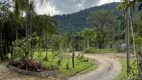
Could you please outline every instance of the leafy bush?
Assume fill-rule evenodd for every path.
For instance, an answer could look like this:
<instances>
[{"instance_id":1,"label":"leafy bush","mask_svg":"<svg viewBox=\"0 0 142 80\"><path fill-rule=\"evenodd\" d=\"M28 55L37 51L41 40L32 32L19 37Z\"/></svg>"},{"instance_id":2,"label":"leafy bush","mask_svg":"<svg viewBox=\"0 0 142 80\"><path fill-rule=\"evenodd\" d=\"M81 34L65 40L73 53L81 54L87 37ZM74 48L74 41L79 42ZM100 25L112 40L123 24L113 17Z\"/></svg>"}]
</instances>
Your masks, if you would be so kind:
<instances>
[{"instance_id":1,"label":"leafy bush","mask_svg":"<svg viewBox=\"0 0 142 80\"><path fill-rule=\"evenodd\" d=\"M61 65L62 61L63 60L59 59L56 64L59 66L62 66L62 63Z\"/></svg>"},{"instance_id":2,"label":"leafy bush","mask_svg":"<svg viewBox=\"0 0 142 80\"><path fill-rule=\"evenodd\" d=\"M78 54L78 59L82 62L88 62L90 60L87 58L85 58L83 54Z\"/></svg>"},{"instance_id":3,"label":"leafy bush","mask_svg":"<svg viewBox=\"0 0 142 80\"><path fill-rule=\"evenodd\" d=\"M69 69L69 63L66 63L66 69Z\"/></svg>"},{"instance_id":4,"label":"leafy bush","mask_svg":"<svg viewBox=\"0 0 142 80\"><path fill-rule=\"evenodd\" d=\"M49 65L45 67L48 69L51 70L58 70L60 68L56 65Z\"/></svg>"},{"instance_id":5,"label":"leafy bush","mask_svg":"<svg viewBox=\"0 0 142 80\"><path fill-rule=\"evenodd\" d=\"M44 56L43 61L48 61L48 59L49 58L45 57Z\"/></svg>"},{"instance_id":6,"label":"leafy bush","mask_svg":"<svg viewBox=\"0 0 142 80\"><path fill-rule=\"evenodd\" d=\"M25 53L23 49L19 47L14 47L14 53L12 58L15 59L16 58L20 58L26 55L25 54Z\"/></svg>"}]
</instances>

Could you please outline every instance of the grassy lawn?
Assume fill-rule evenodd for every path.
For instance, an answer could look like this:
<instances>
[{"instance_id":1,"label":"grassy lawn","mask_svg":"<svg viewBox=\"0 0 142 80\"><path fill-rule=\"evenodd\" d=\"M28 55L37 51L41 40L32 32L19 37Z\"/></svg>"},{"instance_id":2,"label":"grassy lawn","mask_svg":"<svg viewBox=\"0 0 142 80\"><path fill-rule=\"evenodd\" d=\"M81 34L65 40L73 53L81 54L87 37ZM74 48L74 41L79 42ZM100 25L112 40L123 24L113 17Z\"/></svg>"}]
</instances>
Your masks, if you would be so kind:
<instances>
[{"instance_id":1,"label":"grassy lawn","mask_svg":"<svg viewBox=\"0 0 142 80\"><path fill-rule=\"evenodd\" d=\"M126 60L120 60L120 62L122 66L121 73L120 72L119 76L118 76L113 80L126 80L127 73L126 72Z\"/></svg>"},{"instance_id":2,"label":"grassy lawn","mask_svg":"<svg viewBox=\"0 0 142 80\"><path fill-rule=\"evenodd\" d=\"M120 60L120 62L122 66L121 73L114 79L112 80L126 80L127 78L127 70L126 72L127 68L126 60ZM132 65L133 61L133 60L131 60L130 62Z\"/></svg>"},{"instance_id":3,"label":"grassy lawn","mask_svg":"<svg viewBox=\"0 0 142 80\"><path fill-rule=\"evenodd\" d=\"M59 66L59 74L60 74L59 78L61 79L65 79L73 76L80 72L82 72L82 74L85 73L89 72L96 69L97 67L97 65L92 65L95 64L91 61L85 62L81 62L76 56L75 59L75 68L72 68L72 61L71 56L68 56L67 53L62 53L63 58L62 56L61 66ZM48 61L44 61L43 59L45 58L46 54L45 52L41 52L41 53L40 57L41 55L40 61L44 66L48 67L52 65L56 65L57 67L57 62L60 58L58 54L58 56L55 56L55 58L53 58L53 54L50 52L48 52ZM33 57L36 61L37 60L39 59L38 56L39 53L38 52L34 52ZM1 65L6 66L8 64L8 60L7 60L3 62L0 62ZM66 64L68 63L69 65L69 69L66 69ZM57 53L56 51L55 53Z\"/></svg>"},{"instance_id":4,"label":"grassy lawn","mask_svg":"<svg viewBox=\"0 0 142 80\"><path fill-rule=\"evenodd\" d=\"M113 49L101 49L91 48L91 47L83 51L86 53L116 53L117 51Z\"/></svg>"},{"instance_id":5,"label":"grassy lawn","mask_svg":"<svg viewBox=\"0 0 142 80\"><path fill-rule=\"evenodd\" d=\"M60 79L65 79L75 75L76 74L81 71L84 70L84 72L85 73L96 69L98 67L95 65L92 67L90 67L90 66L94 63L90 61L88 62L81 62L76 56L75 61L75 68L72 68L72 61L71 56L68 56L67 53L63 53L62 55L63 57L61 58L63 58L61 62L61 66L59 66ZM55 56L55 58L53 58L53 54L50 52L48 52L48 61L43 61L43 58L47 55L45 54L47 53L43 52L42 51L41 56L42 60L41 58L41 63L46 66L55 65L57 65L57 60L58 62L59 58L58 56ZM37 61L38 57L38 53L36 51L34 54L34 57ZM68 62L69 65L69 69L66 69L66 65ZM89 67L91 68L86 68ZM83 69L87 69L85 70Z\"/></svg>"},{"instance_id":6,"label":"grassy lawn","mask_svg":"<svg viewBox=\"0 0 142 80\"><path fill-rule=\"evenodd\" d=\"M89 72L96 69L97 67L97 65L92 65L95 64L91 61L85 62L80 61L76 56L75 59L75 68L72 68L72 61L71 56L70 56L66 53L62 53L62 56L61 66L59 66L59 75L60 73L59 77L61 80L64 79L71 77L75 75L80 72L84 72L81 74L88 72ZM48 52L48 61L46 61L42 60L46 57L46 52L41 52L40 64L41 62L44 66L48 67L52 65L57 66L57 63L60 58L59 56L61 56L59 53L55 52L55 53L54 55L57 54L53 59L53 55L51 52ZM34 59L38 61L39 59L38 54L39 54L38 52L34 52L33 57ZM8 64L8 60L1 62L0 63L1 65L6 66ZM69 69L66 69L66 64L68 63L69 65Z\"/></svg>"}]
</instances>

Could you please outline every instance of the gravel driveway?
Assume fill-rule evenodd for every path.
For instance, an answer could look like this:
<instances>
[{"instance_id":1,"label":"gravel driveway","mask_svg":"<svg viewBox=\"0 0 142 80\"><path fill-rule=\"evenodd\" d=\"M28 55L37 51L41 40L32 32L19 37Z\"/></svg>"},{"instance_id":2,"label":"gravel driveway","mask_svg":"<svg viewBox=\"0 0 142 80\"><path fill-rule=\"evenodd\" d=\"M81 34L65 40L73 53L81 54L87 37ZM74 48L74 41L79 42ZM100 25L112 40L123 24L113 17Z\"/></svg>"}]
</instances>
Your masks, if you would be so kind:
<instances>
[{"instance_id":1,"label":"gravel driveway","mask_svg":"<svg viewBox=\"0 0 142 80\"><path fill-rule=\"evenodd\" d=\"M96 70L82 75L78 75L70 78L67 80L111 80L115 78L116 76L120 74L121 70L121 65L116 56L117 55L109 54L86 54L83 56L90 58L90 59L94 59L94 60L98 61L99 65L98 63L98 69L96 69Z\"/></svg>"}]
</instances>

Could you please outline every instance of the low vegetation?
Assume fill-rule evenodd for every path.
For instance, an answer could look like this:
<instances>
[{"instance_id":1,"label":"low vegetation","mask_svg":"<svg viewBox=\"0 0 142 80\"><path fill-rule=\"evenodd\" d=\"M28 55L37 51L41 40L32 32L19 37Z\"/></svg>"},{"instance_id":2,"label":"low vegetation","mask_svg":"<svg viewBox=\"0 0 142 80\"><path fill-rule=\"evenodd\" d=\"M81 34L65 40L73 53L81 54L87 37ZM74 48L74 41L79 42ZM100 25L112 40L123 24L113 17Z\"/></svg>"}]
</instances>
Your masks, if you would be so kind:
<instances>
[{"instance_id":1,"label":"low vegetation","mask_svg":"<svg viewBox=\"0 0 142 80\"><path fill-rule=\"evenodd\" d=\"M121 69L122 67L121 72L115 79L112 80L126 80L127 78L127 67L126 60L120 60L120 62L122 66ZM133 64L134 60L131 60L131 66L133 66Z\"/></svg>"},{"instance_id":2,"label":"low vegetation","mask_svg":"<svg viewBox=\"0 0 142 80\"><path fill-rule=\"evenodd\" d=\"M60 75L59 78L61 79L65 79L73 76L82 71L84 72L82 73L85 73L96 69L97 67L97 65L93 65L95 64L91 61L90 61L81 54L80 54L76 57L75 58L74 63L74 67L73 69L72 62L72 57L66 53L59 54L61 53L57 52L54 52L54 55L52 52L48 52L48 60L45 60L46 54L46 52L41 52L40 55L39 54L38 52L34 52L33 57L32 57L35 61L40 61L39 64L40 63L44 66L49 69L55 68L57 69L58 67L59 75ZM4 65L5 67L8 62L6 61L2 63L0 63L0 64ZM39 60L39 55L40 56L40 59L41 60Z\"/></svg>"},{"instance_id":3,"label":"low vegetation","mask_svg":"<svg viewBox=\"0 0 142 80\"><path fill-rule=\"evenodd\" d=\"M87 53L116 53L117 51L113 49L98 49L90 47L90 48L85 49L84 52Z\"/></svg>"},{"instance_id":4,"label":"low vegetation","mask_svg":"<svg viewBox=\"0 0 142 80\"><path fill-rule=\"evenodd\" d=\"M114 79L112 80L126 80L127 79L126 76L127 76L126 69L126 60L120 60L120 62L122 66L121 69L122 67L121 72L119 75L120 76L118 76Z\"/></svg>"}]
</instances>

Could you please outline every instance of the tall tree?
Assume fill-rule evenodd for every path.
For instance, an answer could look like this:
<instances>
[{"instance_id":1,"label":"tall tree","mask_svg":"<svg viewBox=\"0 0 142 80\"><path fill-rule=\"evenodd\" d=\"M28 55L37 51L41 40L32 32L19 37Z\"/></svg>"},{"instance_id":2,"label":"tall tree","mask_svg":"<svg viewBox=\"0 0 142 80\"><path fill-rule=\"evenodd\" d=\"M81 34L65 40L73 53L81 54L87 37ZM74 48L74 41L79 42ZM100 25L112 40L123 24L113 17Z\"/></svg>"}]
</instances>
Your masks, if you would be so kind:
<instances>
[{"instance_id":1,"label":"tall tree","mask_svg":"<svg viewBox=\"0 0 142 80\"><path fill-rule=\"evenodd\" d=\"M41 4L45 1L48 1L46 0L39 0L41 1L37 0L13 0L15 6L16 4L20 11L21 11L25 12L26 16L26 52L25 53L27 57L29 53L28 50L29 52L28 48L29 50L29 44L28 37L30 33L30 32L32 29L32 17L31 16L33 15L31 15L35 7L36 1L40 2Z\"/></svg>"},{"instance_id":2,"label":"tall tree","mask_svg":"<svg viewBox=\"0 0 142 80\"><path fill-rule=\"evenodd\" d=\"M3 46L3 29L6 22L10 16L11 14L11 12L9 8L12 6L10 5L9 4L9 3L5 1L6 2L0 3L0 55L1 59L4 59L6 57L6 53L4 52L8 52L6 50L7 47L5 47L6 45ZM5 42L7 41L6 39ZM5 49L5 50L4 51L4 49Z\"/></svg>"},{"instance_id":3,"label":"tall tree","mask_svg":"<svg viewBox=\"0 0 142 80\"><path fill-rule=\"evenodd\" d=\"M89 41L90 37L92 34L90 29L89 28L85 28L82 32L82 36L83 36L85 40L85 44L84 42L85 46L85 48L89 48L90 46L90 42Z\"/></svg>"},{"instance_id":4,"label":"tall tree","mask_svg":"<svg viewBox=\"0 0 142 80\"><path fill-rule=\"evenodd\" d=\"M106 28L104 27L109 27L107 29L111 29L114 25L116 22L116 16L113 15L112 11L109 11L101 10L99 11L95 11L90 13L86 19L88 23L95 27L96 27L97 31L96 34L97 32L97 37L98 47L100 48L104 48L105 47L104 44L105 40L104 42L105 34L103 33L103 29L104 31Z\"/></svg>"}]
</instances>

